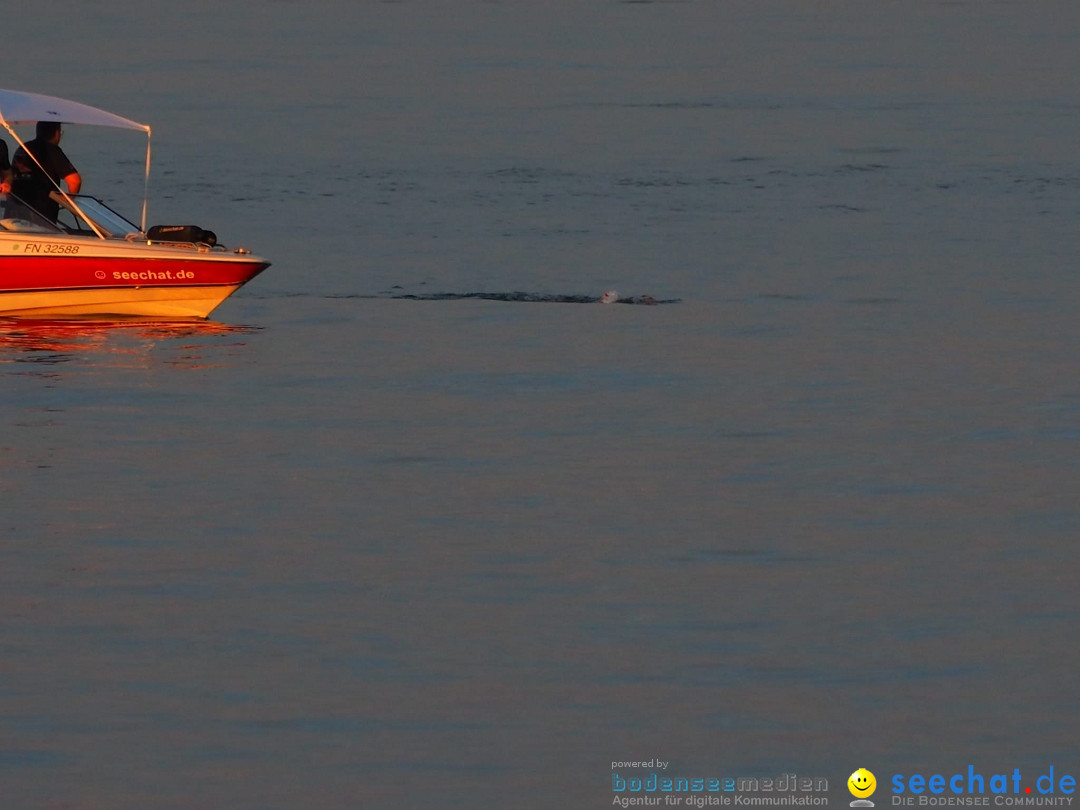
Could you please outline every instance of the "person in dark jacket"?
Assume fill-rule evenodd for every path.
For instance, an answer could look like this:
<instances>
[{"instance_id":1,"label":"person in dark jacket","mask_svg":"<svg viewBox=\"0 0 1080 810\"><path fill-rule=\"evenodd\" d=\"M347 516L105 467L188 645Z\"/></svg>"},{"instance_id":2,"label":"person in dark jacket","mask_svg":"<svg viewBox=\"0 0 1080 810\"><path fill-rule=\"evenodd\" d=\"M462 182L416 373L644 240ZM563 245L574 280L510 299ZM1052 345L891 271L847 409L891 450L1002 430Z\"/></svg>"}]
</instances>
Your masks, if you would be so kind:
<instances>
[{"instance_id":1,"label":"person in dark jacket","mask_svg":"<svg viewBox=\"0 0 1080 810\"><path fill-rule=\"evenodd\" d=\"M69 194L77 194L81 187L81 176L58 144L63 134L60 122L38 122L36 126L36 137L17 150L12 160L12 193L30 207L54 223L59 211L59 204L49 196L58 186L61 181L66 183Z\"/></svg>"},{"instance_id":2,"label":"person in dark jacket","mask_svg":"<svg viewBox=\"0 0 1080 810\"><path fill-rule=\"evenodd\" d=\"M7 143L2 139L0 139L0 194L6 194L10 191L11 175L11 167Z\"/></svg>"}]
</instances>

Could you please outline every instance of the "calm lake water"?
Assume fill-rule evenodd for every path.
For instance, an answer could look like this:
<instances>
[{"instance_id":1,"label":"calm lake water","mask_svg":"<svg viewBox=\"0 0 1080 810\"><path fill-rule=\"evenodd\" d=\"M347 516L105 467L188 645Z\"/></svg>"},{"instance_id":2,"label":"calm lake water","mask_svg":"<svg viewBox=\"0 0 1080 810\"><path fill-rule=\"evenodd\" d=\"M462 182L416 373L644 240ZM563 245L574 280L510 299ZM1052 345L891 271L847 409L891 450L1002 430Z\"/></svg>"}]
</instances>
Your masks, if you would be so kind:
<instances>
[{"instance_id":1,"label":"calm lake water","mask_svg":"<svg viewBox=\"0 0 1080 810\"><path fill-rule=\"evenodd\" d=\"M151 221L199 224L275 263L201 325L0 323L0 804L6 808L609 808L612 796L614 762L664 759L672 776L827 777L832 806L847 806L846 777L862 765L878 775L878 807L888 804L892 774L967 772L1077 775L1077 538L1080 533L1080 329L1077 8L1066 2L413 2L119 3L93 0L7 25L3 86L74 98L154 126ZM135 216L141 199L141 136L69 128L64 144L91 192ZM596 303L606 290L658 299L657 306Z\"/></svg>"}]
</instances>

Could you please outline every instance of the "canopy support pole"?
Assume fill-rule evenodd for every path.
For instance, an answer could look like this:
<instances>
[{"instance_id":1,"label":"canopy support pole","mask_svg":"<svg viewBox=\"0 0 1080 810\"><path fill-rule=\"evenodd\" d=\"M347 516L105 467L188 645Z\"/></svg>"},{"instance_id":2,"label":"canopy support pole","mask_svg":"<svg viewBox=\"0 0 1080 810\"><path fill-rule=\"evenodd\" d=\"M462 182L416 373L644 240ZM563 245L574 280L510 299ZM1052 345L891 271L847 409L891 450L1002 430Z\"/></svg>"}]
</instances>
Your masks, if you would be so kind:
<instances>
[{"instance_id":1,"label":"canopy support pole","mask_svg":"<svg viewBox=\"0 0 1080 810\"><path fill-rule=\"evenodd\" d=\"M145 165L144 186L144 196L140 229L144 235L147 229L147 214L151 160L151 130L147 126L147 145Z\"/></svg>"}]
</instances>

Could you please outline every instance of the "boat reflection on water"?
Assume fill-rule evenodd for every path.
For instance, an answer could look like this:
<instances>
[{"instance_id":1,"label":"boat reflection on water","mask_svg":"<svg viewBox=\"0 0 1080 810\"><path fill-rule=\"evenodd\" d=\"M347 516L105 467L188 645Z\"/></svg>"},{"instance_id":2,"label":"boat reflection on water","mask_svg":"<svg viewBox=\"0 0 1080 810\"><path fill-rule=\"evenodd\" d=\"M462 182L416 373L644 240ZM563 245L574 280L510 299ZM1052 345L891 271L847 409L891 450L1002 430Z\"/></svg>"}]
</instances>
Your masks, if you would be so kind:
<instances>
[{"instance_id":1,"label":"boat reflection on water","mask_svg":"<svg viewBox=\"0 0 1080 810\"><path fill-rule=\"evenodd\" d=\"M222 324L209 321L169 321L134 319L71 319L53 320L0 318L0 364L21 363L53 365L72 362L85 366L118 368L122 367L143 368L162 365L192 369L220 367L236 364L238 351L247 347L246 337L261 331L261 327Z\"/></svg>"}]
</instances>

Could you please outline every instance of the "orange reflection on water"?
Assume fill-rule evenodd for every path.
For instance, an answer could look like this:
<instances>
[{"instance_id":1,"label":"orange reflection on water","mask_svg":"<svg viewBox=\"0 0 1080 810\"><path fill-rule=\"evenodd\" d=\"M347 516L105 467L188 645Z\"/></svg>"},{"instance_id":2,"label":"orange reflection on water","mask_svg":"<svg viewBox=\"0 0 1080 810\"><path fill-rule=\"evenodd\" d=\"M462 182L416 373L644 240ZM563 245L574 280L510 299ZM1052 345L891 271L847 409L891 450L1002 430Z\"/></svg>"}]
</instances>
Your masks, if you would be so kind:
<instances>
[{"instance_id":1,"label":"orange reflection on water","mask_svg":"<svg viewBox=\"0 0 1080 810\"><path fill-rule=\"evenodd\" d=\"M65 319L61 320L0 318L0 363L32 363L53 364L77 361L91 365L142 366L163 364L193 369L218 367L230 364L223 361L231 348L247 346L244 340L226 340L259 332L261 327L228 325L209 321L169 321L133 319Z\"/></svg>"}]
</instances>

